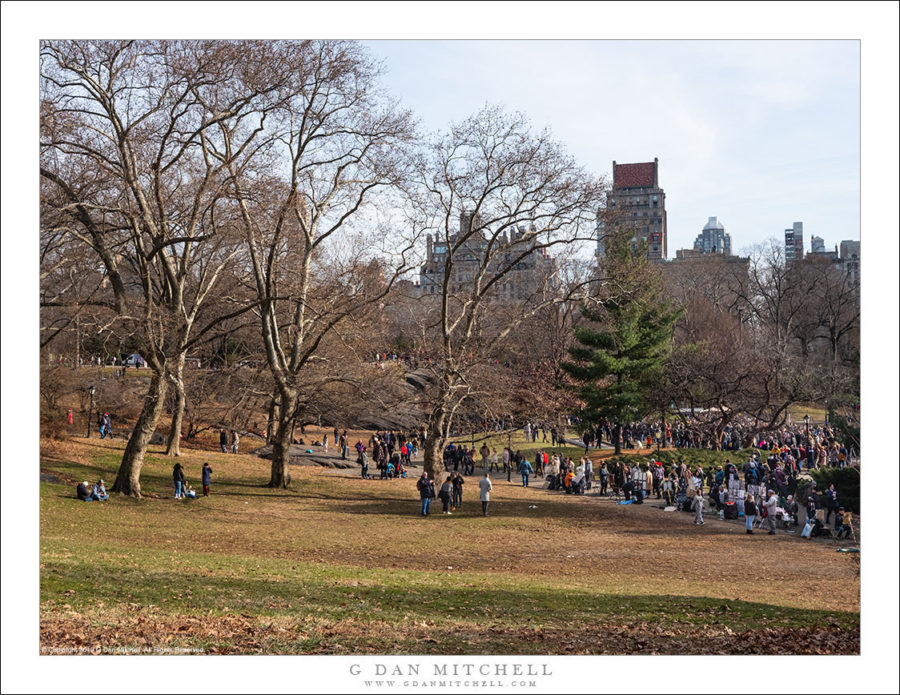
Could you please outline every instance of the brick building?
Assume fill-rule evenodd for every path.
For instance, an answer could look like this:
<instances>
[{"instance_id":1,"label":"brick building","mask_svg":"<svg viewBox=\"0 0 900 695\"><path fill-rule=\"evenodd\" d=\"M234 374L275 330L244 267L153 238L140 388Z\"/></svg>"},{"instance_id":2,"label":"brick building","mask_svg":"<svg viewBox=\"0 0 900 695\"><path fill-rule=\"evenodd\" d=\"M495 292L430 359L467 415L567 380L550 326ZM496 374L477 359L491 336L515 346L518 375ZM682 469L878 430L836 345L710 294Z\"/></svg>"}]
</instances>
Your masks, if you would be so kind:
<instances>
[{"instance_id":1,"label":"brick building","mask_svg":"<svg viewBox=\"0 0 900 695\"><path fill-rule=\"evenodd\" d=\"M420 268L419 290L421 295L440 296L444 282L448 254L452 248L452 267L448 287L451 295L468 292L479 275L492 234L486 229L482 229L481 220L470 212L461 212L459 224L459 233L450 235L448 241L428 235L425 263ZM540 248L527 254L497 283L492 298L501 301L511 301L528 299L541 290L548 275L552 274L555 264L545 248ZM483 277L489 280L496 273L503 270L528 247L526 228L519 226L508 234L504 230L491 245L495 250ZM464 242L458 243L462 235ZM475 232L471 234L474 223Z\"/></svg>"},{"instance_id":2,"label":"brick building","mask_svg":"<svg viewBox=\"0 0 900 695\"><path fill-rule=\"evenodd\" d=\"M601 257L605 254L604 234L607 224L618 227L631 226L634 230L632 241L634 248L641 241L646 241L648 249L648 259L655 261L662 261L667 257L667 222L665 206L665 192L659 187L658 168L658 157L652 162L618 164L613 160L613 187L608 196L606 214L598 228L598 238L597 255Z\"/></svg>"}]
</instances>

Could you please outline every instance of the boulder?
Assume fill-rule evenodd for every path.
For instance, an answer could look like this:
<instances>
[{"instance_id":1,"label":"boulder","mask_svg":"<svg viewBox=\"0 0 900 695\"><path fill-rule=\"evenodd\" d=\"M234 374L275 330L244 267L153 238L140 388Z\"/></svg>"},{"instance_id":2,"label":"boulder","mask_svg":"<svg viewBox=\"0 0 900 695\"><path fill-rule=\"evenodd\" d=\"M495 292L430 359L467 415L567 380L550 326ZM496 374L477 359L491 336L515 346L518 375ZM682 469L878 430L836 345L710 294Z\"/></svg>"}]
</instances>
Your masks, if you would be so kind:
<instances>
[{"instance_id":1,"label":"boulder","mask_svg":"<svg viewBox=\"0 0 900 695\"><path fill-rule=\"evenodd\" d=\"M351 468L356 466L355 461L347 460L342 460L338 455L332 456L323 453L314 453L310 454L306 453L306 448L296 445L292 445L289 450L289 461L290 465L317 465L323 467L343 469ZM252 453L261 458L271 460L273 447L270 445L265 445L254 450Z\"/></svg>"}]
</instances>

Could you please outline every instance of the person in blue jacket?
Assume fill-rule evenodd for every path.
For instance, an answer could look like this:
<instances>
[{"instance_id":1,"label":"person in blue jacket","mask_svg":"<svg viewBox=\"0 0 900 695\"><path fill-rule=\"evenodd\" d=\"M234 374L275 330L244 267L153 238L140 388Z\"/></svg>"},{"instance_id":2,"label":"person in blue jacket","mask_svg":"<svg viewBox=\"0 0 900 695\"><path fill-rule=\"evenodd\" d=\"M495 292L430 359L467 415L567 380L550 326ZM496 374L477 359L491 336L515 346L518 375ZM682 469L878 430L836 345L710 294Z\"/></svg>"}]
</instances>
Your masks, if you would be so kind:
<instances>
[{"instance_id":1,"label":"person in blue jacket","mask_svg":"<svg viewBox=\"0 0 900 695\"><path fill-rule=\"evenodd\" d=\"M202 477L203 495L208 497L209 493L209 486L210 486L212 470L208 462L204 462L202 470Z\"/></svg>"},{"instance_id":2,"label":"person in blue jacket","mask_svg":"<svg viewBox=\"0 0 900 695\"><path fill-rule=\"evenodd\" d=\"M534 469L526 458L523 458L519 465L519 473L521 474L523 483L523 487L528 487L528 482L530 474L534 473Z\"/></svg>"}]
</instances>

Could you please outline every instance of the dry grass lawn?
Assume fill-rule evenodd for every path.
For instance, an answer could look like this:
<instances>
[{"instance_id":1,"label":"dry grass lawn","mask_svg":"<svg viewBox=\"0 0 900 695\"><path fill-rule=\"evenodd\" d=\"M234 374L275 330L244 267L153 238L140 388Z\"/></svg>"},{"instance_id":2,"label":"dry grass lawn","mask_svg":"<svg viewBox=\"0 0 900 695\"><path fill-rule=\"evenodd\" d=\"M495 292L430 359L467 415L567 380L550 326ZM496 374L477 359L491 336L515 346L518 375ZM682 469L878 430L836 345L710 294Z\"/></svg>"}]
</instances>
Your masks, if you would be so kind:
<instances>
[{"instance_id":1,"label":"dry grass lawn","mask_svg":"<svg viewBox=\"0 0 900 695\"><path fill-rule=\"evenodd\" d=\"M41 649L181 648L217 653L746 653L748 646L778 653L859 652L859 585L857 557L836 552L832 543L808 542L785 534L745 536L742 525L710 519L704 527L693 526L691 514L662 512L653 505L620 506L609 500L567 496L496 477L489 517L481 517L476 477L467 479L463 507L451 516L441 516L439 501L428 519L420 517L414 478L389 481L360 479L355 471L296 466L291 491L268 490L268 463L250 454L233 455L187 449L180 459L189 480L198 488L201 462L209 460L214 471L211 497L192 501L172 500L171 461L153 447L142 476L145 499L112 498L104 504L75 501L73 481L103 477L110 486L124 445L123 440L42 442L41 549Z\"/></svg>"}]
</instances>

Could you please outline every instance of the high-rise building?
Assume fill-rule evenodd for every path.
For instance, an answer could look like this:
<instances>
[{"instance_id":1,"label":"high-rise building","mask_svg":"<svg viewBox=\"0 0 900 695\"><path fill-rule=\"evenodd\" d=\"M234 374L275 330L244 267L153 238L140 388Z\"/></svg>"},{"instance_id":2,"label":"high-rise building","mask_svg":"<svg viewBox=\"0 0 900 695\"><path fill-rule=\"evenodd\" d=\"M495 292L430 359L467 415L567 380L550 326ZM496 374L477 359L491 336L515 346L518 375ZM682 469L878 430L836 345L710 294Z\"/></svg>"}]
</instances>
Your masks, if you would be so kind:
<instances>
[{"instance_id":1,"label":"high-rise building","mask_svg":"<svg viewBox=\"0 0 900 695\"><path fill-rule=\"evenodd\" d=\"M800 260L804 257L803 234L803 222L794 222L792 228L785 230L785 261L787 265L796 260Z\"/></svg>"},{"instance_id":2,"label":"high-rise building","mask_svg":"<svg viewBox=\"0 0 900 695\"><path fill-rule=\"evenodd\" d=\"M845 274L849 282L858 285L860 281L860 241L856 240L845 240L840 243L840 263Z\"/></svg>"},{"instance_id":3,"label":"high-rise building","mask_svg":"<svg viewBox=\"0 0 900 695\"><path fill-rule=\"evenodd\" d=\"M823 238L813 235L811 238L811 242L810 253L826 253L825 247L825 243Z\"/></svg>"},{"instance_id":4,"label":"high-rise building","mask_svg":"<svg viewBox=\"0 0 900 695\"><path fill-rule=\"evenodd\" d=\"M732 256L731 240L730 235L726 232L723 224L719 221L717 217L709 217L707 223L697 237L694 244L694 249L706 253L718 253L728 256Z\"/></svg>"},{"instance_id":5,"label":"high-rise building","mask_svg":"<svg viewBox=\"0 0 900 695\"><path fill-rule=\"evenodd\" d=\"M448 253L453 246L451 275L447 284L450 294L464 293L470 289L483 271L482 266L489 244L490 231L482 227L482 220L466 210L459 216L459 233L450 235L447 241L427 235L426 261L420 269L419 292L423 295L440 295L443 287ZM523 225L497 235L493 246L506 252L496 253L490 261L485 276L489 278L504 269L504 265L516 263L495 286L492 299L509 301L529 299L540 292L548 275L552 273L555 264L545 248L534 249L533 230L528 231ZM529 248L533 249L522 256Z\"/></svg>"},{"instance_id":6,"label":"high-rise building","mask_svg":"<svg viewBox=\"0 0 900 695\"><path fill-rule=\"evenodd\" d=\"M633 228L632 244L636 248L639 242L646 241L648 259L656 261L664 260L667 255L667 220L665 206L665 192L659 187L658 172L658 157L653 162L618 164L613 160L613 187L608 196L606 213L598 227L597 255L602 257L605 253L604 236L608 225Z\"/></svg>"}]
</instances>

